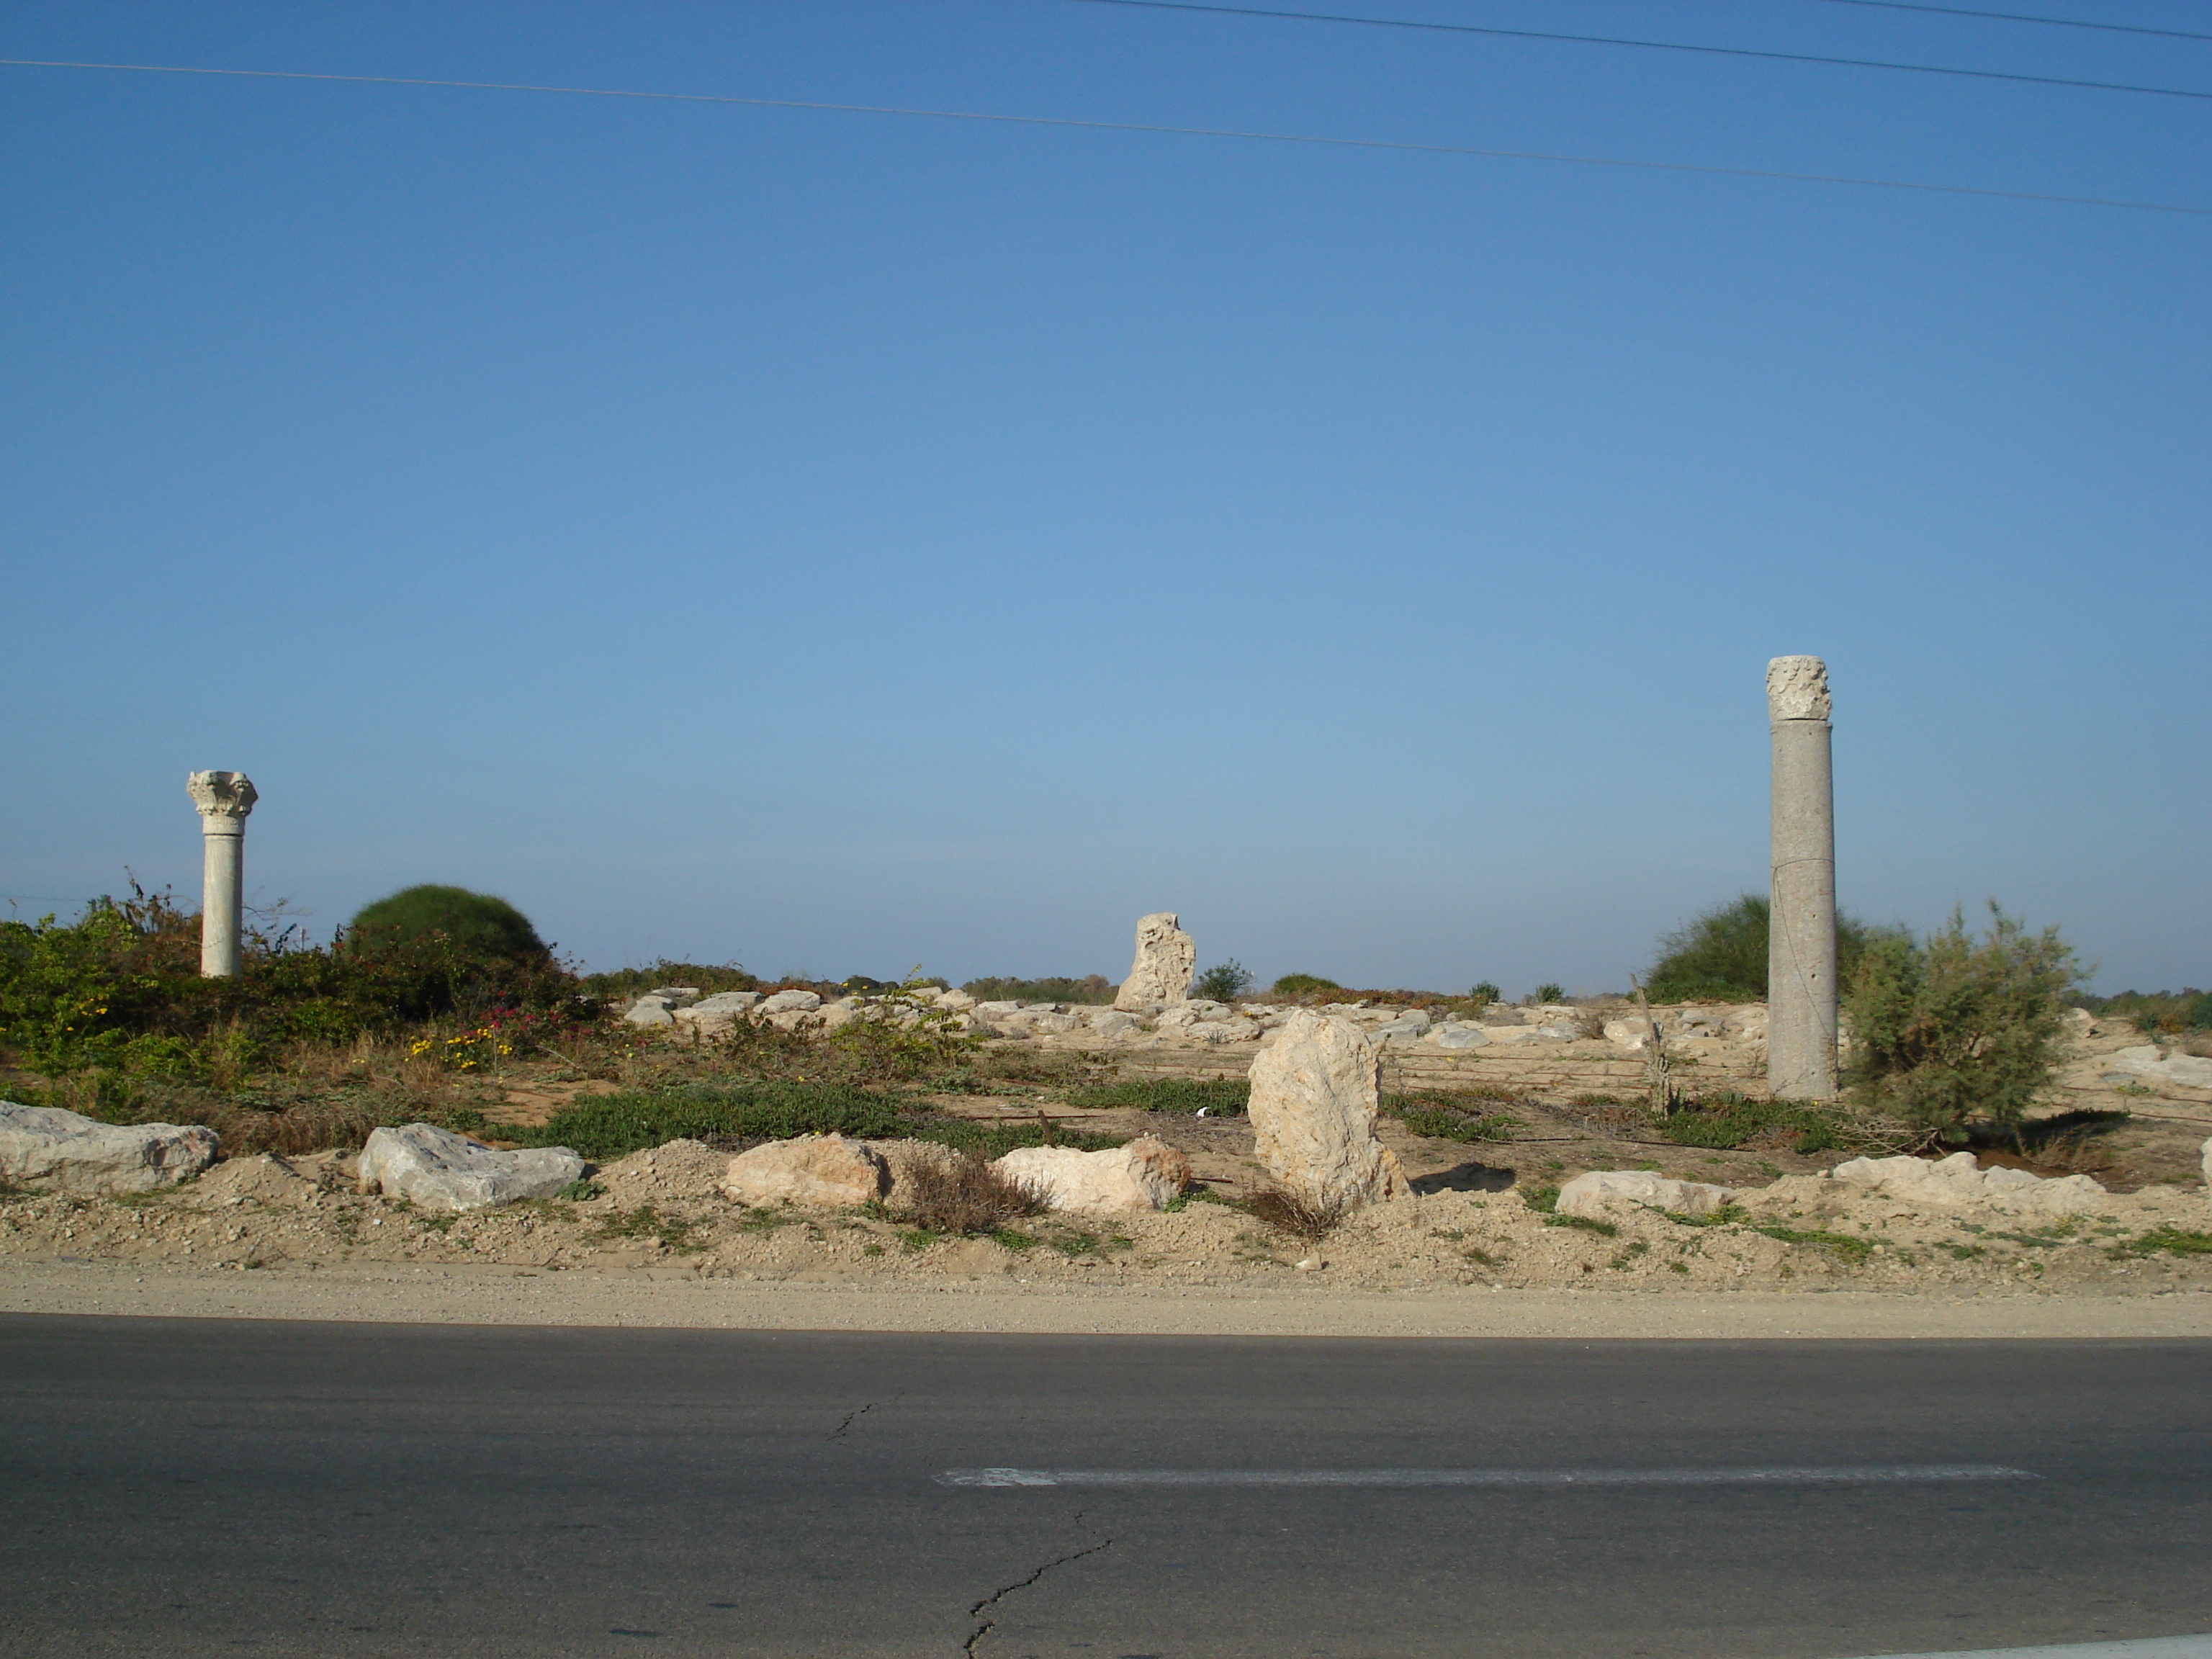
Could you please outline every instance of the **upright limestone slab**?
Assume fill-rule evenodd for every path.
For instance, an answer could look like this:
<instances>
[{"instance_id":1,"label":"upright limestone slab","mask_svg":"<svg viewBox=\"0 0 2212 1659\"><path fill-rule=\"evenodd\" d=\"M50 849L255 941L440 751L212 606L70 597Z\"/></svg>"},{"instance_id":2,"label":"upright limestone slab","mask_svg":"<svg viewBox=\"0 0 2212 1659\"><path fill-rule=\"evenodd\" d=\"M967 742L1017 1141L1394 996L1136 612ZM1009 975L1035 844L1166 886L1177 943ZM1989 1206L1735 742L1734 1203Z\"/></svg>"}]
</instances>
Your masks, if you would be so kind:
<instances>
[{"instance_id":1,"label":"upright limestone slab","mask_svg":"<svg viewBox=\"0 0 2212 1659\"><path fill-rule=\"evenodd\" d=\"M1176 913L1158 913L1141 917L1137 927L1135 955L1131 969L1117 992L1115 1006L1127 1010L1141 1010L1155 1005L1176 1006L1185 1003L1195 969L1196 954L1194 939L1180 928Z\"/></svg>"},{"instance_id":2,"label":"upright limestone slab","mask_svg":"<svg viewBox=\"0 0 2212 1659\"><path fill-rule=\"evenodd\" d=\"M1790 656L1773 659L1767 670L1772 764L1768 1064L1770 1089L1778 1098L1829 1100L1838 1093L1838 986L1830 696L1824 663L1814 656Z\"/></svg>"},{"instance_id":3,"label":"upright limestone slab","mask_svg":"<svg viewBox=\"0 0 2212 1659\"><path fill-rule=\"evenodd\" d=\"M1400 1161L1380 1141L1374 1130L1379 1108L1379 1063L1376 1049L1352 1023L1304 1009L1295 1012L1252 1062L1249 1110L1258 1159L1283 1188L1316 1203L1349 1208L1407 1195L1411 1189Z\"/></svg>"},{"instance_id":4,"label":"upright limestone slab","mask_svg":"<svg viewBox=\"0 0 2212 1659\"><path fill-rule=\"evenodd\" d=\"M253 784L243 773L213 770L192 772L188 777L187 790L204 821L204 889L202 915L202 976L235 976L240 971L242 919L242 842L244 823L258 797Z\"/></svg>"}]
</instances>

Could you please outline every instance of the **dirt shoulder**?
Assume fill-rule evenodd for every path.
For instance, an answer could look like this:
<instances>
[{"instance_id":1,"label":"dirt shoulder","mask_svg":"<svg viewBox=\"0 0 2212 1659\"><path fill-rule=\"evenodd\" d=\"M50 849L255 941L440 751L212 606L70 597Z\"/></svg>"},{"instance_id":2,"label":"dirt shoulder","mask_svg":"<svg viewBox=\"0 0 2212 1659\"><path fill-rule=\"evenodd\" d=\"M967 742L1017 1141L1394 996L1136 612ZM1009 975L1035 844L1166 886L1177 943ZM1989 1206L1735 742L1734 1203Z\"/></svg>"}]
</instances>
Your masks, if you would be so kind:
<instances>
[{"instance_id":1,"label":"dirt shoulder","mask_svg":"<svg viewBox=\"0 0 2212 1659\"><path fill-rule=\"evenodd\" d=\"M649 1277L650 1268L544 1273L512 1267L453 1266L240 1271L143 1269L119 1262L17 1256L0 1263L0 1313L503 1325L1081 1334L1637 1339L2160 1339L2212 1337L2212 1292L2135 1290L2094 1296L2026 1293L1902 1296L1874 1292L1522 1291L1469 1288L1347 1294L1316 1284L1235 1291L1087 1285L1077 1289L969 1282L899 1289Z\"/></svg>"}]
</instances>

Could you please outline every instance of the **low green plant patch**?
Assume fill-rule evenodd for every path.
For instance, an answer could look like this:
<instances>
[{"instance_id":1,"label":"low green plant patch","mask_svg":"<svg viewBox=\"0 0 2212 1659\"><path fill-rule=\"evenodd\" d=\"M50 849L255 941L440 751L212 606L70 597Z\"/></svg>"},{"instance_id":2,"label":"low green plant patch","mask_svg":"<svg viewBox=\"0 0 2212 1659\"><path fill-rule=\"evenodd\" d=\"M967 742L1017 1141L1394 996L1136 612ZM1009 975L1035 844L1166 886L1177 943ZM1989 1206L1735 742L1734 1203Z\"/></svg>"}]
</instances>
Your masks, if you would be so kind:
<instances>
[{"instance_id":1,"label":"low green plant patch","mask_svg":"<svg viewBox=\"0 0 2212 1659\"><path fill-rule=\"evenodd\" d=\"M1127 1109L1194 1115L1202 1108L1212 1116L1243 1115L1247 1110L1250 1091L1249 1081L1242 1078L1204 1079L1157 1077L1129 1079L1074 1091L1068 1097L1069 1104L1085 1110Z\"/></svg>"},{"instance_id":2,"label":"low green plant patch","mask_svg":"<svg viewBox=\"0 0 2212 1659\"><path fill-rule=\"evenodd\" d=\"M1200 1185L1188 1188L1171 1199L1164 1207L1167 1212L1180 1212L1194 1202L1202 1202L1237 1209L1244 1209L1249 1207L1239 1200L1206 1187Z\"/></svg>"},{"instance_id":3,"label":"low green plant patch","mask_svg":"<svg viewBox=\"0 0 2212 1659\"><path fill-rule=\"evenodd\" d=\"M766 1080L738 1085L699 1085L581 1098L541 1126L488 1125L489 1134L527 1146L567 1146L591 1162L603 1163L683 1138L782 1139L805 1133L840 1133L854 1138L893 1138L909 1132L898 1100L890 1096L836 1084Z\"/></svg>"},{"instance_id":4,"label":"low green plant patch","mask_svg":"<svg viewBox=\"0 0 2212 1659\"><path fill-rule=\"evenodd\" d=\"M1874 1246L1871 1241L1820 1230L1796 1230L1777 1224L1759 1224L1753 1231L1784 1243L1802 1243L1828 1250L1839 1259L1854 1263L1863 1262L1871 1255Z\"/></svg>"},{"instance_id":5,"label":"low green plant patch","mask_svg":"<svg viewBox=\"0 0 2212 1659\"><path fill-rule=\"evenodd\" d=\"M986 1235L1001 1247L1017 1254L1022 1253L1036 1247L1042 1241L1036 1237L1010 1227L1000 1227Z\"/></svg>"},{"instance_id":6,"label":"low green plant patch","mask_svg":"<svg viewBox=\"0 0 2212 1659\"><path fill-rule=\"evenodd\" d=\"M2185 1256L2212 1254L2212 1234L2184 1231L2166 1224L2143 1233L2134 1239L2114 1244L2108 1252L2114 1257L2144 1257L2160 1253Z\"/></svg>"},{"instance_id":7,"label":"low green plant patch","mask_svg":"<svg viewBox=\"0 0 2212 1659\"><path fill-rule=\"evenodd\" d=\"M617 1212L602 1219L595 1236L608 1239L649 1240L673 1250L686 1252L703 1248L691 1242L690 1235L698 1224L677 1218L663 1216L649 1203L627 1212Z\"/></svg>"},{"instance_id":8,"label":"low green plant patch","mask_svg":"<svg viewBox=\"0 0 2212 1659\"><path fill-rule=\"evenodd\" d=\"M1832 1149L1843 1144L1832 1120L1797 1102L1754 1100L1728 1091L1706 1097L1667 1116L1660 1131L1674 1144L1714 1150L1734 1150L1761 1137L1772 1140L1788 1135L1792 1149L1803 1154Z\"/></svg>"},{"instance_id":9,"label":"low green plant patch","mask_svg":"<svg viewBox=\"0 0 2212 1659\"><path fill-rule=\"evenodd\" d=\"M1732 1203L1723 1205L1713 1211L1701 1215L1672 1212L1666 1212L1669 1220L1680 1225L1701 1228L1748 1223L1749 1212L1742 1206Z\"/></svg>"},{"instance_id":10,"label":"low green plant patch","mask_svg":"<svg viewBox=\"0 0 2212 1659\"><path fill-rule=\"evenodd\" d=\"M579 1179L565 1185L550 1196L556 1199L571 1201L590 1201L605 1195L605 1188L587 1179Z\"/></svg>"},{"instance_id":11,"label":"low green plant patch","mask_svg":"<svg viewBox=\"0 0 2212 1659\"><path fill-rule=\"evenodd\" d=\"M1607 1237L1617 1237L1620 1230L1616 1224L1577 1215L1554 1213L1547 1214L1544 1223L1547 1226L1566 1227L1590 1232Z\"/></svg>"},{"instance_id":12,"label":"low green plant patch","mask_svg":"<svg viewBox=\"0 0 2212 1659\"><path fill-rule=\"evenodd\" d=\"M891 1133L943 1145L959 1152L980 1151L990 1159L1019 1148L1054 1145L1085 1152L1106 1150L1126 1144L1127 1136L1085 1133L1031 1121L979 1122L954 1116L933 1116L902 1121Z\"/></svg>"},{"instance_id":13,"label":"low green plant patch","mask_svg":"<svg viewBox=\"0 0 2212 1659\"><path fill-rule=\"evenodd\" d=\"M1475 1110L1464 1097L1441 1092L1386 1094L1380 1103L1383 1114L1397 1117L1410 1133L1464 1143L1510 1141L1519 1123L1507 1115Z\"/></svg>"},{"instance_id":14,"label":"low green plant patch","mask_svg":"<svg viewBox=\"0 0 2212 1659\"><path fill-rule=\"evenodd\" d=\"M1560 1189L1557 1185L1534 1185L1517 1188L1525 1206L1532 1211L1549 1214L1554 1210Z\"/></svg>"}]
</instances>

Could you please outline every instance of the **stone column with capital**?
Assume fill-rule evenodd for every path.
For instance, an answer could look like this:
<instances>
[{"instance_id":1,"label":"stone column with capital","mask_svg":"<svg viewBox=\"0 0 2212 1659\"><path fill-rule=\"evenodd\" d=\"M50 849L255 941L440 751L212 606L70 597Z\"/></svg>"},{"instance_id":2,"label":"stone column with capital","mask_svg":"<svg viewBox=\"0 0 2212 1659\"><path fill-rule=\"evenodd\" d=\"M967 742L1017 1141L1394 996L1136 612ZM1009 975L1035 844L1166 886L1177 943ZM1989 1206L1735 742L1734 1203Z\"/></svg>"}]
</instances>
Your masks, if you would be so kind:
<instances>
[{"instance_id":1,"label":"stone column with capital","mask_svg":"<svg viewBox=\"0 0 2212 1659\"><path fill-rule=\"evenodd\" d=\"M1838 984L1830 694L1823 660L1808 655L1772 659L1766 672L1772 750L1768 1073L1771 1092L1778 1098L1826 1101L1838 1096Z\"/></svg>"},{"instance_id":2,"label":"stone column with capital","mask_svg":"<svg viewBox=\"0 0 2212 1659\"><path fill-rule=\"evenodd\" d=\"M189 775L187 790L202 817L204 848L201 971L204 976L235 976L240 971L242 919L242 842L245 820L258 799L258 792L244 774L224 771L199 771Z\"/></svg>"}]
</instances>

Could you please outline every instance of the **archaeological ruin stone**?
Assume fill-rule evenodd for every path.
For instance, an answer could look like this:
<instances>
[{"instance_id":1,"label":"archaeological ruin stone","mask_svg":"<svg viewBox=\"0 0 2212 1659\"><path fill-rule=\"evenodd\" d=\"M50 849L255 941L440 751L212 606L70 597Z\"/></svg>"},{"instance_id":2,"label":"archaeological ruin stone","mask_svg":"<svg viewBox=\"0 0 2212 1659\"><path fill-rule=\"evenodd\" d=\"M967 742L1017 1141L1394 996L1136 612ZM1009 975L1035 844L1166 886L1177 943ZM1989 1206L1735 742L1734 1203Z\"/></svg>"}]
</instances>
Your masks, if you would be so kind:
<instances>
[{"instance_id":1,"label":"archaeological ruin stone","mask_svg":"<svg viewBox=\"0 0 2212 1659\"><path fill-rule=\"evenodd\" d=\"M1187 1002L1197 959L1194 939L1178 927L1178 916L1173 913L1158 913L1140 918L1137 927L1135 955L1129 972L1116 994L1115 1006L1120 1009L1141 1011L1155 1006L1176 1007Z\"/></svg>"},{"instance_id":2,"label":"archaeological ruin stone","mask_svg":"<svg viewBox=\"0 0 2212 1659\"><path fill-rule=\"evenodd\" d=\"M724 1196L751 1206L778 1203L844 1207L861 1206L883 1196L890 1187L884 1159L864 1143L834 1133L804 1135L756 1146L732 1158L720 1189Z\"/></svg>"},{"instance_id":3,"label":"archaeological ruin stone","mask_svg":"<svg viewBox=\"0 0 2212 1659\"><path fill-rule=\"evenodd\" d=\"M2027 1171L2003 1167L1981 1170L1973 1152L1963 1151L1935 1161L1905 1156L1855 1158L1837 1165L1830 1173L1834 1181L1864 1188L1872 1188L1910 1208L1970 1211L1985 1208L2003 1214L2056 1218L2098 1212L2106 1206L2106 1189L2087 1175L2044 1179Z\"/></svg>"},{"instance_id":4,"label":"archaeological ruin stone","mask_svg":"<svg viewBox=\"0 0 2212 1659\"><path fill-rule=\"evenodd\" d=\"M245 821L258 797L252 783L241 773L211 770L193 772L188 775L187 791L202 818L204 841L201 972L204 976L234 976L240 972L242 921L242 841Z\"/></svg>"},{"instance_id":5,"label":"archaeological ruin stone","mask_svg":"<svg viewBox=\"0 0 2212 1659\"><path fill-rule=\"evenodd\" d=\"M1831 715L1832 703L1824 662L1814 656L1788 656L1773 659L1766 671L1772 758L1768 1061L1769 1086L1777 1098L1831 1100L1838 1092L1838 987Z\"/></svg>"},{"instance_id":6,"label":"archaeological ruin stone","mask_svg":"<svg viewBox=\"0 0 2212 1659\"><path fill-rule=\"evenodd\" d=\"M1640 1207L1694 1216L1708 1215L1735 1201L1739 1194L1727 1188L1710 1183L1682 1181L1642 1170L1589 1171L1569 1181L1560 1188L1554 1208L1559 1213L1600 1219L1608 1213Z\"/></svg>"},{"instance_id":7,"label":"archaeological ruin stone","mask_svg":"<svg viewBox=\"0 0 2212 1659\"><path fill-rule=\"evenodd\" d=\"M1251 1064L1249 1113L1258 1160L1284 1189L1322 1206L1349 1208L1407 1195L1411 1188L1398 1158L1382 1145L1375 1128L1379 1106L1379 1061L1375 1047L1351 1021L1306 1010L1295 1011Z\"/></svg>"},{"instance_id":8,"label":"archaeological ruin stone","mask_svg":"<svg viewBox=\"0 0 2212 1659\"><path fill-rule=\"evenodd\" d=\"M1182 1153L1151 1136L1140 1136L1119 1147L1088 1152L1066 1147L1018 1148L994 1161L994 1167L1041 1194L1050 1209L1111 1213L1128 1213L1164 1209L1188 1183L1191 1167Z\"/></svg>"},{"instance_id":9,"label":"archaeological ruin stone","mask_svg":"<svg viewBox=\"0 0 2212 1659\"><path fill-rule=\"evenodd\" d=\"M220 1141L215 1131L203 1127L153 1123L125 1127L105 1124L59 1108L27 1106L0 1101L0 1178L45 1181L64 1191L92 1195L137 1192L173 1186L207 1169L216 1155Z\"/></svg>"},{"instance_id":10,"label":"archaeological ruin stone","mask_svg":"<svg viewBox=\"0 0 2212 1659\"><path fill-rule=\"evenodd\" d=\"M823 1006L823 1000L819 994L811 991L794 988L775 993L758 1003L758 1011L764 1014L788 1012L812 1012Z\"/></svg>"},{"instance_id":11,"label":"archaeological ruin stone","mask_svg":"<svg viewBox=\"0 0 2212 1659\"><path fill-rule=\"evenodd\" d=\"M550 1197L584 1176L587 1166L581 1158L567 1147L501 1151L423 1122L397 1127L379 1127L371 1133L358 1160L359 1191L404 1199L422 1208L440 1211L468 1211L529 1199Z\"/></svg>"}]
</instances>

